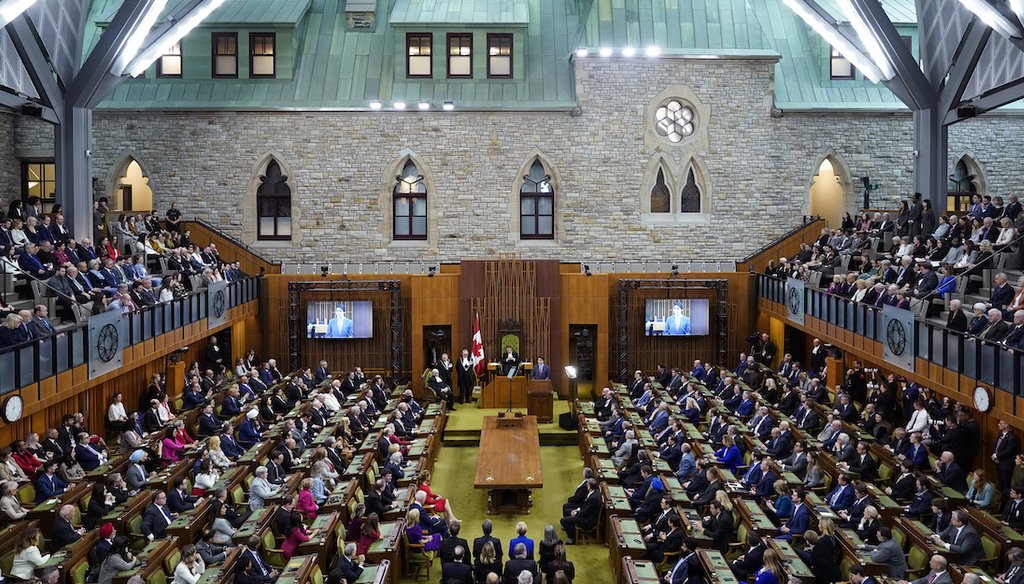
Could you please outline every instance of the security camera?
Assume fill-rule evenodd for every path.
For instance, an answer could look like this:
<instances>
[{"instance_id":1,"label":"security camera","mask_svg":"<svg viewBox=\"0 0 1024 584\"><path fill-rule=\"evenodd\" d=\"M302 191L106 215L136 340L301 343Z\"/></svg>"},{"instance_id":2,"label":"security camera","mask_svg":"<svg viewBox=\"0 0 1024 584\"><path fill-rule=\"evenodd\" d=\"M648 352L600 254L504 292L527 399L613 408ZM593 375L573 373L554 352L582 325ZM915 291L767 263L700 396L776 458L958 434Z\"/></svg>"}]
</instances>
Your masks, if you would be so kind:
<instances>
[{"instance_id":1,"label":"security camera","mask_svg":"<svg viewBox=\"0 0 1024 584\"><path fill-rule=\"evenodd\" d=\"M91 149L87 149L85 153L85 154L87 158L91 158L93 153Z\"/></svg>"}]
</instances>

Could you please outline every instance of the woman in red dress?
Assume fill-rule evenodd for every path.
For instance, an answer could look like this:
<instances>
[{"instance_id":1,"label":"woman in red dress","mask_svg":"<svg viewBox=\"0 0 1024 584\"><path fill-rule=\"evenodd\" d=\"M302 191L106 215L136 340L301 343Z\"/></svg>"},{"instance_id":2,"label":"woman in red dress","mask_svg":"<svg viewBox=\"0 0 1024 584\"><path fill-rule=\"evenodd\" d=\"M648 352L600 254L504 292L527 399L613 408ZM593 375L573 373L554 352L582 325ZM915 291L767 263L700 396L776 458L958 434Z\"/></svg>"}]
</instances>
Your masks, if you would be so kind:
<instances>
[{"instance_id":1,"label":"woman in red dress","mask_svg":"<svg viewBox=\"0 0 1024 584\"><path fill-rule=\"evenodd\" d=\"M454 521L458 521L452 509L450 502L445 498L433 493L430 489L429 483L431 476L430 471L424 470L420 475L418 483L418 490L426 493L426 499L424 506L428 508L432 507L435 512L444 514L449 525Z\"/></svg>"}]
</instances>

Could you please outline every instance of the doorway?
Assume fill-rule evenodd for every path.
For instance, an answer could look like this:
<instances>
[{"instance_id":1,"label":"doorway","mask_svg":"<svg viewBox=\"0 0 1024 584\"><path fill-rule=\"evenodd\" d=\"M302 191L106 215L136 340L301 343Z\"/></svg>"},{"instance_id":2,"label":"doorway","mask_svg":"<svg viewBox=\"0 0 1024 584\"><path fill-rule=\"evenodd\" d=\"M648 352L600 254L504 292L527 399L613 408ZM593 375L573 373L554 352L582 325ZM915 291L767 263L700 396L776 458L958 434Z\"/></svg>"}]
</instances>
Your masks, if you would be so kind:
<instances>
[{"instance_id":1,"label":"doorway","mask_svg":"<svg viewBox=\"0 0 1024 584\"><path fill-rule=\"evenodd\" d=\"M845 203L844 188L831 159L826 157L819 166L817 173L813 178L813 184L810 190L810 214L820 216L828 221L829 227L838 228L841 224L842 215L845 210Z\"/></svg>"},{"instance_id":2,"label":"doorway","mask_svg":"<svg viewBox=\"0 0 1024 584\"><path fill-rule=\"evenodd\" d=\"M118 178L115 196L115 210L126 211L149 211L153 209L153 193L149 183L150 179L145 175L141 166L136 160L130 159L125 168L124 175Z\"/></svg>"},{"instance_id":3,"label":"doorway","mask_svg":"<svg viewBox=\"0 0 1024 584\"><path fill-rule=\"evenodd\" d=\"M577 371L577 387L579 396L593 395L596 366L595 344L597 332L597 324L572 324L569 329L569 364L575 364Z\"/></svg>"}]
</instances>

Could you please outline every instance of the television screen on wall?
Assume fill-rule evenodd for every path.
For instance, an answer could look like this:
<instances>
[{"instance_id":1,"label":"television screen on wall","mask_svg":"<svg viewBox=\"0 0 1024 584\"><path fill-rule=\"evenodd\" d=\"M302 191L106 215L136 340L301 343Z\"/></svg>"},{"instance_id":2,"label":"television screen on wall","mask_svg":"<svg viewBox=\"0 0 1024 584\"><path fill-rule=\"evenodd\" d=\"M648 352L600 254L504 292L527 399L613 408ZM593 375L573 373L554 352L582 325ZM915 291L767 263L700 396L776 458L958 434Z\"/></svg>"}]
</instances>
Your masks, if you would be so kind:
<instances>
[{"instance_id":1,"label":"television screen on wall","mask_svg":"<svg viewBox=\"0 0 1024 584\"><path fill-rule=\"evenodd\" d=\"M373 312L372 301L316 301L307 303L307 338L316 339L373 338Z\"/></svg>"},{"instance_id":2,"label":"television screen on wall","mask_svg":"<svg viewBox=\"0 0 1024 584\"><path fill-rule=\"evenodd\" d=\"M645 307L645 336L652 336L679 337L686 336L701 336L709 334L709 299L647 299Z\"/></svg>"}]
</instances>

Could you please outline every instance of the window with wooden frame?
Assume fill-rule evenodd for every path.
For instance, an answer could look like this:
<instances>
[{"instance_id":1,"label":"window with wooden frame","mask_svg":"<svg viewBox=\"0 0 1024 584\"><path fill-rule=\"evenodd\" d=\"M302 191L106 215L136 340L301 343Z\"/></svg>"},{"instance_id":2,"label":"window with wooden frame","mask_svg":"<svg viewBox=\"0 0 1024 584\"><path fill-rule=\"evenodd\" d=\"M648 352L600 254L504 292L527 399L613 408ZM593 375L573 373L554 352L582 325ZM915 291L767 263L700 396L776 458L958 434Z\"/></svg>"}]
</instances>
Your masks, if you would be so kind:
<instances>
[{"instance_id":1,"label":"window with wooden frame","mask_svg":"<svg viewBox=\"0 0 1024 584\"><path fill-rule=\"evenodd\" d=\"M488 57L488 65L487 70L488 78L497 79L508 79L513 77L513 35L506 33L488 33L487 37Z\"/></svg>"},{"instance_id":2,"label":"window with wooden frame","mask_svg":"<svg viewBox=\"0 0 1024 584\"><path fill-rule=\"evenodd\" d=\"M238 37L237 33L212 33L212 76L216 78L238 78Z\"/></svg>"},{"instance_id":3,"label":"window with wooden frame","mask_svg":"<svg viewBox=\"0 0 1024 584\"><path fill-rule=\"evenodd\" d=\"M183 64L182 57L181 42L179 41L170 47L165 54L160 57L157 61L157 78L181 78L183 73Z\"/></svg>"},{"instance_id":4,"label":"window with wooden frame","mask_svg":"<svg viewBox=\"0 0 1024 584\"><path fill-rule=\"evenodd\" d=\"M250 78L276 78L276 33L250 33Z\"/></svg>"},{"instance_id":5,"label":"window with wooden frame","mask_svg":"<svg viewBox=\"0 0 1024 584\"><path fill-rule=\"evenodd\" d=\"M22 161L22 199L27 200L33 197L38 197L42 200L44 211L48 210L55 202L56 181L55 172L55 163L51 160L44 161Z\"/></svg>"},{"instance_id":6,"label":"window with wooden frame","mask_svg":"<svg viewBox=\"0 0 1024 584\"><path fill-rule=\"evenodd\" d=\"M473 76L472 65L473 37L472 33L449 33L447 37L447 60L448 78L465 79L471 79Z\"/></svg>"},{"instance_id":7,"label":"window with wooden frame","mask_svg":"<svg viewBox=\"0 0 1024 584\"><path fill-rule=\"evenodd\" d=\"M406 38L406 52L407 78L432 78L432 38L434 36L430 33L407 33Z\"/></svg>"}]
</instances>

